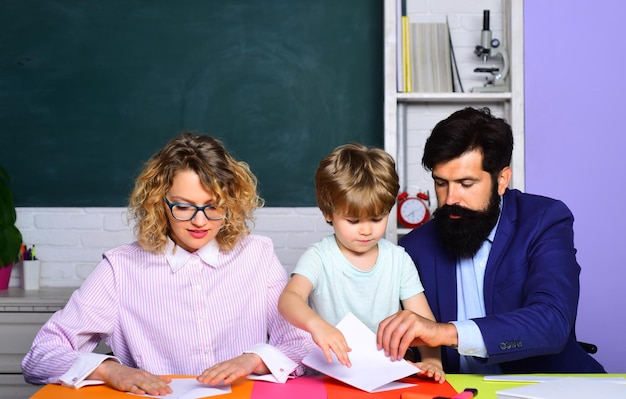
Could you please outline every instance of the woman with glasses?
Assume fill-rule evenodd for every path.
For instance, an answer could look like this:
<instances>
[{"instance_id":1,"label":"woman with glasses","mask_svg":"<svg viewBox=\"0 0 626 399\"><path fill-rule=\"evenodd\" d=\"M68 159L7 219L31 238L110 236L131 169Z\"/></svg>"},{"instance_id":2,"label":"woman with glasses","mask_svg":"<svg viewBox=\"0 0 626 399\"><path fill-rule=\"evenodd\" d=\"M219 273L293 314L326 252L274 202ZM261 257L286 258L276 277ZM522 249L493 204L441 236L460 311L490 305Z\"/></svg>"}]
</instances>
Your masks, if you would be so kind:
<instances>
[{"instance_id":1,"label":"woman with glasses","mask_svg":"<svg viewBox=\"0 0 626 399\"><path fill-rule=\"evenodd\" d=\"M246 164L232 158L220 142L210 137L186 132L171 141L148 161L138 178L130 198L129 213L135 224L136 242L109 250L63 309L54 314L42 328L22 364L25 380L36 384L59 383L77 388L98 380L116 389L137 394L164 395L171 392L168 375L196 375L199 382L208 384L231 383L241 377L256 373L279 383L304 371L300 361L314 346L309 335L286 322L277 311L278 298L287 281L287 274L276 256L269 238L250 234L248 223L253 220L253 211L264 204L256 189L256 179ZM91 353L101 339L112 349L114 356Z\"/></svg>"}]
</instances>

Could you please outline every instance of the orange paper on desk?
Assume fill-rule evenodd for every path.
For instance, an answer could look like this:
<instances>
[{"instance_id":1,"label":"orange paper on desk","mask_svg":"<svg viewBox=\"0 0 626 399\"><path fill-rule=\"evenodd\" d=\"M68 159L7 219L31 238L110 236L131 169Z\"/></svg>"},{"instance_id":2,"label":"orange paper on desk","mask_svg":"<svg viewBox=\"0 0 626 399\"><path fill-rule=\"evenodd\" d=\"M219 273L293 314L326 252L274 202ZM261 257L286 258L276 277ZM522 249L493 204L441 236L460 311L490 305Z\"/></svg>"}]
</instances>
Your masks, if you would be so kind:
<instances>
[{"instance_id":1,"label":"orange paper on desk","mask_svg":"<svg viewBox=\"0 0 626 399\"><path fill-rule=\"evenodd\" d=\"M86 386L80 389L76 389L54 384L48 384L33 395L30 399L117 399L126 399L141 398L141 396L131 395L127 393L118 391L107 386L102 385ZM250 399L254 381L244 379L240 379L231 385L232 392L227 395L216 396L217 399L221 396L231 399Z\"/></svg>"}]
</instances>

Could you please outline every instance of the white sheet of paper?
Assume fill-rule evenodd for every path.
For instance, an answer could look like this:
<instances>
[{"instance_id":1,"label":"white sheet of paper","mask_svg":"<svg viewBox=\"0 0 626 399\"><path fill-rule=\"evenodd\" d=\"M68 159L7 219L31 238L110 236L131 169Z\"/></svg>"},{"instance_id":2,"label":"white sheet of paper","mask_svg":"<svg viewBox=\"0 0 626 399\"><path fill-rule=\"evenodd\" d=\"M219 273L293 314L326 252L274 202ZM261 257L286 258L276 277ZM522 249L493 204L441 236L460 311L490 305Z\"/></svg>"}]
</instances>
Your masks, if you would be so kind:
<instances>
[{"instance_id":1,"label":"white sheet of paper","mask_svg":"<svg viewBox=\"0 0 626 399\"><path fill-rule=\"evenodd\" d=\"M281 383L281 381L278 381L274 375L272 374L267 374L259 375L251 374L246 377L246 378L252 380L267 381L265 382ZM291 377L291 376L286 379L288 380L294 377Z\"/></svg>"},{"instance_id":2,"label":"white sheet of paper","mask_svg":"<svg viewBox=\"0 0 626 399\"><path fill-rule=\"evenodd\" d=\"M169 384L173 392L170 394L162 396L148 395L149 394L141 395L136 395L134 396L169 399L195 399L232 393L231 392L231 386L220 384L213 386L200 383L194 378L172 378L171 384Z\"/></svg>"},{"instance_id":3,"label":"white sheet of paper","mask_svg":"<svg viewBox=\"0 0 626 399\"><path fill-rule=\"evenodd\" d=\"M375 334L350 312L336 326L343 334L352 351L348 353L352 366L349 368L340 364L334 355L332 363L328 363L321 349L317 347L302 360L304 364L318 371L345 383L368 392L378 392L417 385L398 382L396 380L419 372L418 368L404 360L394 362L381 351L377 351Z\"/></svg>"}]
</instances>

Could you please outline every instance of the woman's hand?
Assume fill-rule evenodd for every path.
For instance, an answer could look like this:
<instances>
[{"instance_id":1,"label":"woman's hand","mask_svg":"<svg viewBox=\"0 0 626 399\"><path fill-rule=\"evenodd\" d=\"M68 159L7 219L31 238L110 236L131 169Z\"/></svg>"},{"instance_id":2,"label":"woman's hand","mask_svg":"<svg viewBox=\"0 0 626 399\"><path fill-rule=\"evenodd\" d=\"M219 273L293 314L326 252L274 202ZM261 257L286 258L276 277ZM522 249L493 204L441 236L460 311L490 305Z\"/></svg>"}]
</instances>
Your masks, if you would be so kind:
<instances>
[{"instance_id":1,"label":"woman's hand","mask_svg":"<svg viewBox=\"0 0 626 399\"><path fill-rule=\"evenodd\" d=\"M221 383L230 384L239 378L247 376L251 374L267 374L269 371L259 356L253 353L244 353L244 354L224 362L216 364L204 371L201 375L197 377L197 381L205 384L214 385Z\"/></svg>"},{"instance_id":2,"label":"woman's hand","mask_svg":"<svg viewBox=\"0 0 626 399\"><path fill-rule=\"evenodd\" d=\"M172 390L168 384L171 382L171 378L164 376L156 376L146 371L125 366L114 360L106 360L98 366L91 375L86 378L91 379L95 379L104 381L106 385L123 392L128 392L139 395L154 395L159 396L171 394Z\"/></svg>"}]
</instances>

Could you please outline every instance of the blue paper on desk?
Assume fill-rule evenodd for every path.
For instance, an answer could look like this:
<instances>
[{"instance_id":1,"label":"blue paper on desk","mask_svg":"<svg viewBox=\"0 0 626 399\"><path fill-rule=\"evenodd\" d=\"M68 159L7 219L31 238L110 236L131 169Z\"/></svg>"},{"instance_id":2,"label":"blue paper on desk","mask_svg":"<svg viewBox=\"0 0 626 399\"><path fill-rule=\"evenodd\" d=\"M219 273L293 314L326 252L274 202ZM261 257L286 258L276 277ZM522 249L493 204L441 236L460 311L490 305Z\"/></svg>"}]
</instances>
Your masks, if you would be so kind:
<instances>
[{"instance_id":1,"label":"blue paper on desk","mask_svg":"<svg viewBox=\"0 0 626 399\"><path fill-rule=\"evenodd\" d=\"M385 355L383 350L378 350L376 346L376 335L350 312L336 326L343 334L352 351L348 353L352 366L349 368L339 363L334 354L332 363L327 361L321 349L317 347L302 360L304 364L320 372L359 389L369 392L378 392L409 387L414 385L395 381L421 371L418 368L404 360L393 361Z\"/></svg>"}]
</instances>

